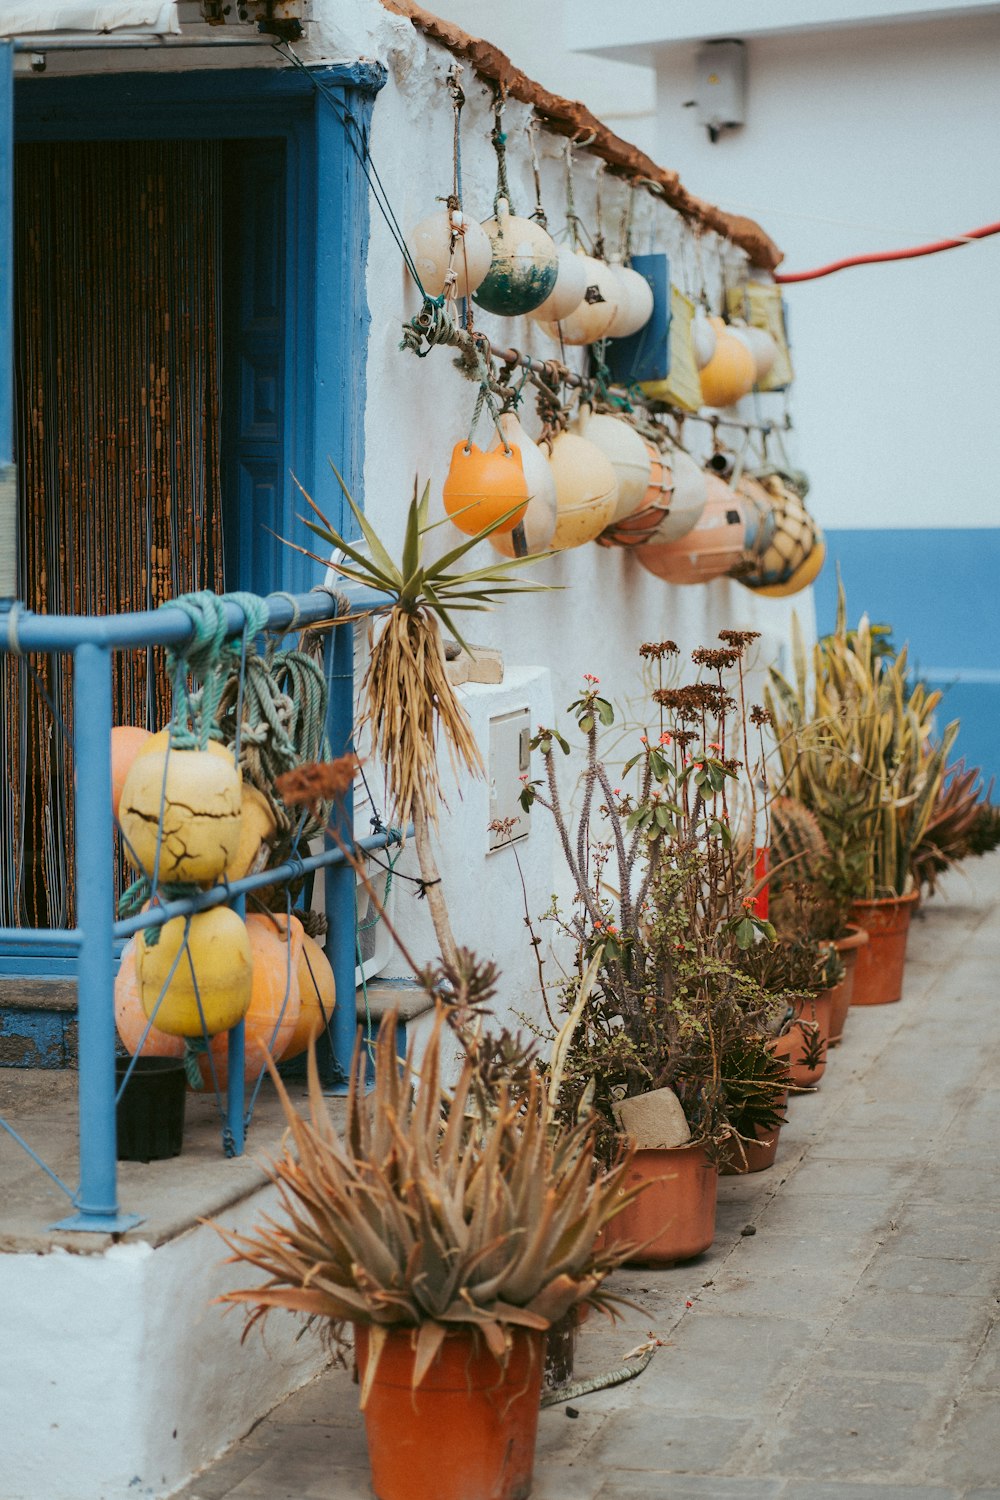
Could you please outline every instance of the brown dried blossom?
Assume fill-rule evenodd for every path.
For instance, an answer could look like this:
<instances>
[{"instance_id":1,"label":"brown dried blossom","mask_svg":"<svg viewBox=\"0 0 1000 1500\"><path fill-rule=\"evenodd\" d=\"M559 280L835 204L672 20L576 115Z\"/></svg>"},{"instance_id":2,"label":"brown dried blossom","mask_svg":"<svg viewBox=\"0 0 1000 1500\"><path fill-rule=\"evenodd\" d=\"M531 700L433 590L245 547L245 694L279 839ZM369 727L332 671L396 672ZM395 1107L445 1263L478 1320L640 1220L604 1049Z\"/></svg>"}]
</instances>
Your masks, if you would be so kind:
<instances>
[{"instance_id":1,"label":"brown dried blossom","mask_svg":"<svg viewBox=\"0 0 1000 1500\"><path fill-rule=\"evenodd\" d=\"M352 787L360 762L357 756L349 753L330 762L319 762L302 765L277 777L275 787L287 807L302 805L315 811L320 804L344 797Z\"/></svg>"},{"instance_id":2,"label":"brown dried blossom","mask_svg":"<svg viewBox=\"0 0 1000 1500\"><path fill-rule=\"evenodd\" d=\"M756 727L760 727L772 723L772 717L769 711L765 708L759 705L753 705L750 710L749 716L750 722Z\"/></svg>"},{"instance_id":3,"label":"brown dried blossom","mask_svg":"<svg viewBox=\"0 0 1000 1500\"><path fill-rule=\"evenodd\" d=\"M658 660L667 655L679 655L679 648L675 642L668 640L657 643L646 642L639 647L640 657Z\"/></svg>"},{"instance_id":4,"label":"brown dried blossom","mask_svg":"<svg viewBox=\"0 0 1000 1500\"><path fill-rule=\"evenodd\" d=\"M718 638L742 653L752 642L760 638L760 632L723 629L718 634Z\"/></svg>"},{"instance_id":5,"label":"brown dried blossom","mask_svg":"<svg viewBox=\"0 0 1000 1500\"><path fill-rule=\"evenodd\" d=\"M741 652L735 649L713 648L700 647L691 652L691 659L695 664L705 666L712 670L721 671L732 667L739 661Z\"/></svg>"}]
</instances>

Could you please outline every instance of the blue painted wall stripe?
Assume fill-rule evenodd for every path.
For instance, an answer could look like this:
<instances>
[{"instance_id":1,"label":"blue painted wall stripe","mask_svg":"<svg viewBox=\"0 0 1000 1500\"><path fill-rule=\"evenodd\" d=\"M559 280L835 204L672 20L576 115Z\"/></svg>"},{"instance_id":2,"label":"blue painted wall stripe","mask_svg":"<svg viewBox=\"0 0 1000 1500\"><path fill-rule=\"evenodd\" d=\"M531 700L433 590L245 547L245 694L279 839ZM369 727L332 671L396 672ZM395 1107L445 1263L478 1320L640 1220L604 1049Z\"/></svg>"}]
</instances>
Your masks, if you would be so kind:
<instances>
[{"instance_id":1,"label":"blue painted wall stripe","mask_svg":"<svg viewBox=\"0 0 1000 1500\"><path fill-rule=\"evenodd\" d=\"M835 622L838 565L845 585L849 623L854 624L864 612L875 622L891 624L896 643L909 642L912 668L945 693L938 720L942 725L958 717L962 725L954 754L1000 779L1000 527L875 530L835 530L827 532L828 560L815 588L818 627L821 633L831 630Z\"/></svg>"}]
</instances>

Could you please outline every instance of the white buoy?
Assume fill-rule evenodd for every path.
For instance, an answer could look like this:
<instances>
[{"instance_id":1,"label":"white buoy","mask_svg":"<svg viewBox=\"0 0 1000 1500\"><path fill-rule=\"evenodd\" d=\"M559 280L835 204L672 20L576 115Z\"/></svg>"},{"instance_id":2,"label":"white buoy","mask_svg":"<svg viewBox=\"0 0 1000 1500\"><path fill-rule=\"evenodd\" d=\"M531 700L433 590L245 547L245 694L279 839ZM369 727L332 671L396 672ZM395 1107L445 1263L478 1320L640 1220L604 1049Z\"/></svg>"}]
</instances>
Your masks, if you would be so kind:
<instances>
[{"instance_id":1,"label":"white buoy","mask_svg":"<svg viewBox=\"0 0 1000 1500\"><path fill-rule=\"evenodd\" d=\"M620 292L618 308L605 336L616 339L626 338L639 331L649 320L652 315L654 302L652 290L645 277L632 269L623 265L620 260L611 260L610 267L619 284Z\"/></svg>"},{"instance_id":2,"label":"white buoy","mask_svg":"<svg viewBox=\"0 0 1000 1500\"><path fill-rule=\"evenodd\" d=\"M451 213L446 209L430 215L415 226L409 237L410 250L424 291L430 296L439 296L444 292L451 253L452 233L456 235L453 268L455 279L453 294L455 298L466 298L480 285L490 268L492 249L486 233L476 221L456 211Z\"/></svg>"},{"instance_id":3,"label":"white buoy","mask_svg":"<svg viewBox=\"0 0 1000 1500\"><path fill-rule=\"evenodd\" d=\"M539 321L539 325L549 338L573 346L589 344L605 336L617 311L620 292L618 279L606 263L579 251L578 255L585 267L586 281L583 297L574 311L560 321Z\"/></svg>"}]
</instances>

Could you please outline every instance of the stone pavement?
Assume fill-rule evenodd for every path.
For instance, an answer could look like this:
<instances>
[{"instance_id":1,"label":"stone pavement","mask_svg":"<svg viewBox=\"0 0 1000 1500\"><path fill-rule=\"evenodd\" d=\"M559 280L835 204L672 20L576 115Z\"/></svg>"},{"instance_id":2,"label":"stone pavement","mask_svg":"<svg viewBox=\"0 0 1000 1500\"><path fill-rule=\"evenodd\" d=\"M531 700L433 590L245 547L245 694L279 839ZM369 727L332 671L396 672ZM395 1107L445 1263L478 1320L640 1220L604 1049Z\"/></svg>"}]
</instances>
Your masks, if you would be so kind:
<instances>
[{"instance_id":1,"label":"stone pavement","mask_svg":"<svg viewBox=\"0 0 1000 1500\"><path fill-rule=\"evenodd\" d=\"M590 1318L577 1353L577 1378L611 1368L651 1331L666 1342L638 1380L577 1400L573 1419L563 1406L542 1411L533 1500L876 1500L1000 1500L1000 983L1000 853L953 873L914 923L903 1001L898 1005L854 1010L817 1093L793 1101L775 1167L759 1175L721 1180L716 1244L699 1260L670 1270L619 1272L614 1283L641 1306L613 1330ZM355 1389L345 1371L330 1371L288 1400L182 1492L186 1500L367 1500L371 1496Z\"/></svg>"}]
</instances>

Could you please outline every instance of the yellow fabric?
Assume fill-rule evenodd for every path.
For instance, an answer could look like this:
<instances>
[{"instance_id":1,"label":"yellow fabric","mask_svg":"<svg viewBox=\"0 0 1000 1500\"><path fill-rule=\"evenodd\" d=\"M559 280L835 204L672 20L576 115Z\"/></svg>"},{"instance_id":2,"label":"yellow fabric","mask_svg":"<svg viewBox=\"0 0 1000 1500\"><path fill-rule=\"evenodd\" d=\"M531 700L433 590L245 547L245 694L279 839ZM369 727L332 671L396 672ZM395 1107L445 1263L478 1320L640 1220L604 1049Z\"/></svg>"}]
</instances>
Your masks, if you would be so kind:
<instances>
[{"instance_id":1,"label":"yellow fabric","mask_svg":"<svg viewBox=\"0 0 1000 1500\"><path fill-rule=\"evenodd\" d=\"M741 318L751 326L763 329L773 337L778 347L778 353L772 371L757 384L760 391L781 390L792 383L794 376L785 326L781 288L774 284L749 282L740 287L727 287L727 310L730 318Z\"/></svg>"},{"instance_id":2,"label":"yellow fabric","mask_svg":"<svg viewBox=\"0 0 1000 1500\"><path fill-rule=\"evenodd\" d=\"M669 334L670 363L666 379L641 383L640 388L646 396L691 412L697 412L702 404L702 393L694 351L692 327L696 309L694 302L676 287L671 285L671 318Z\"/></svg>"}]
</instances>

